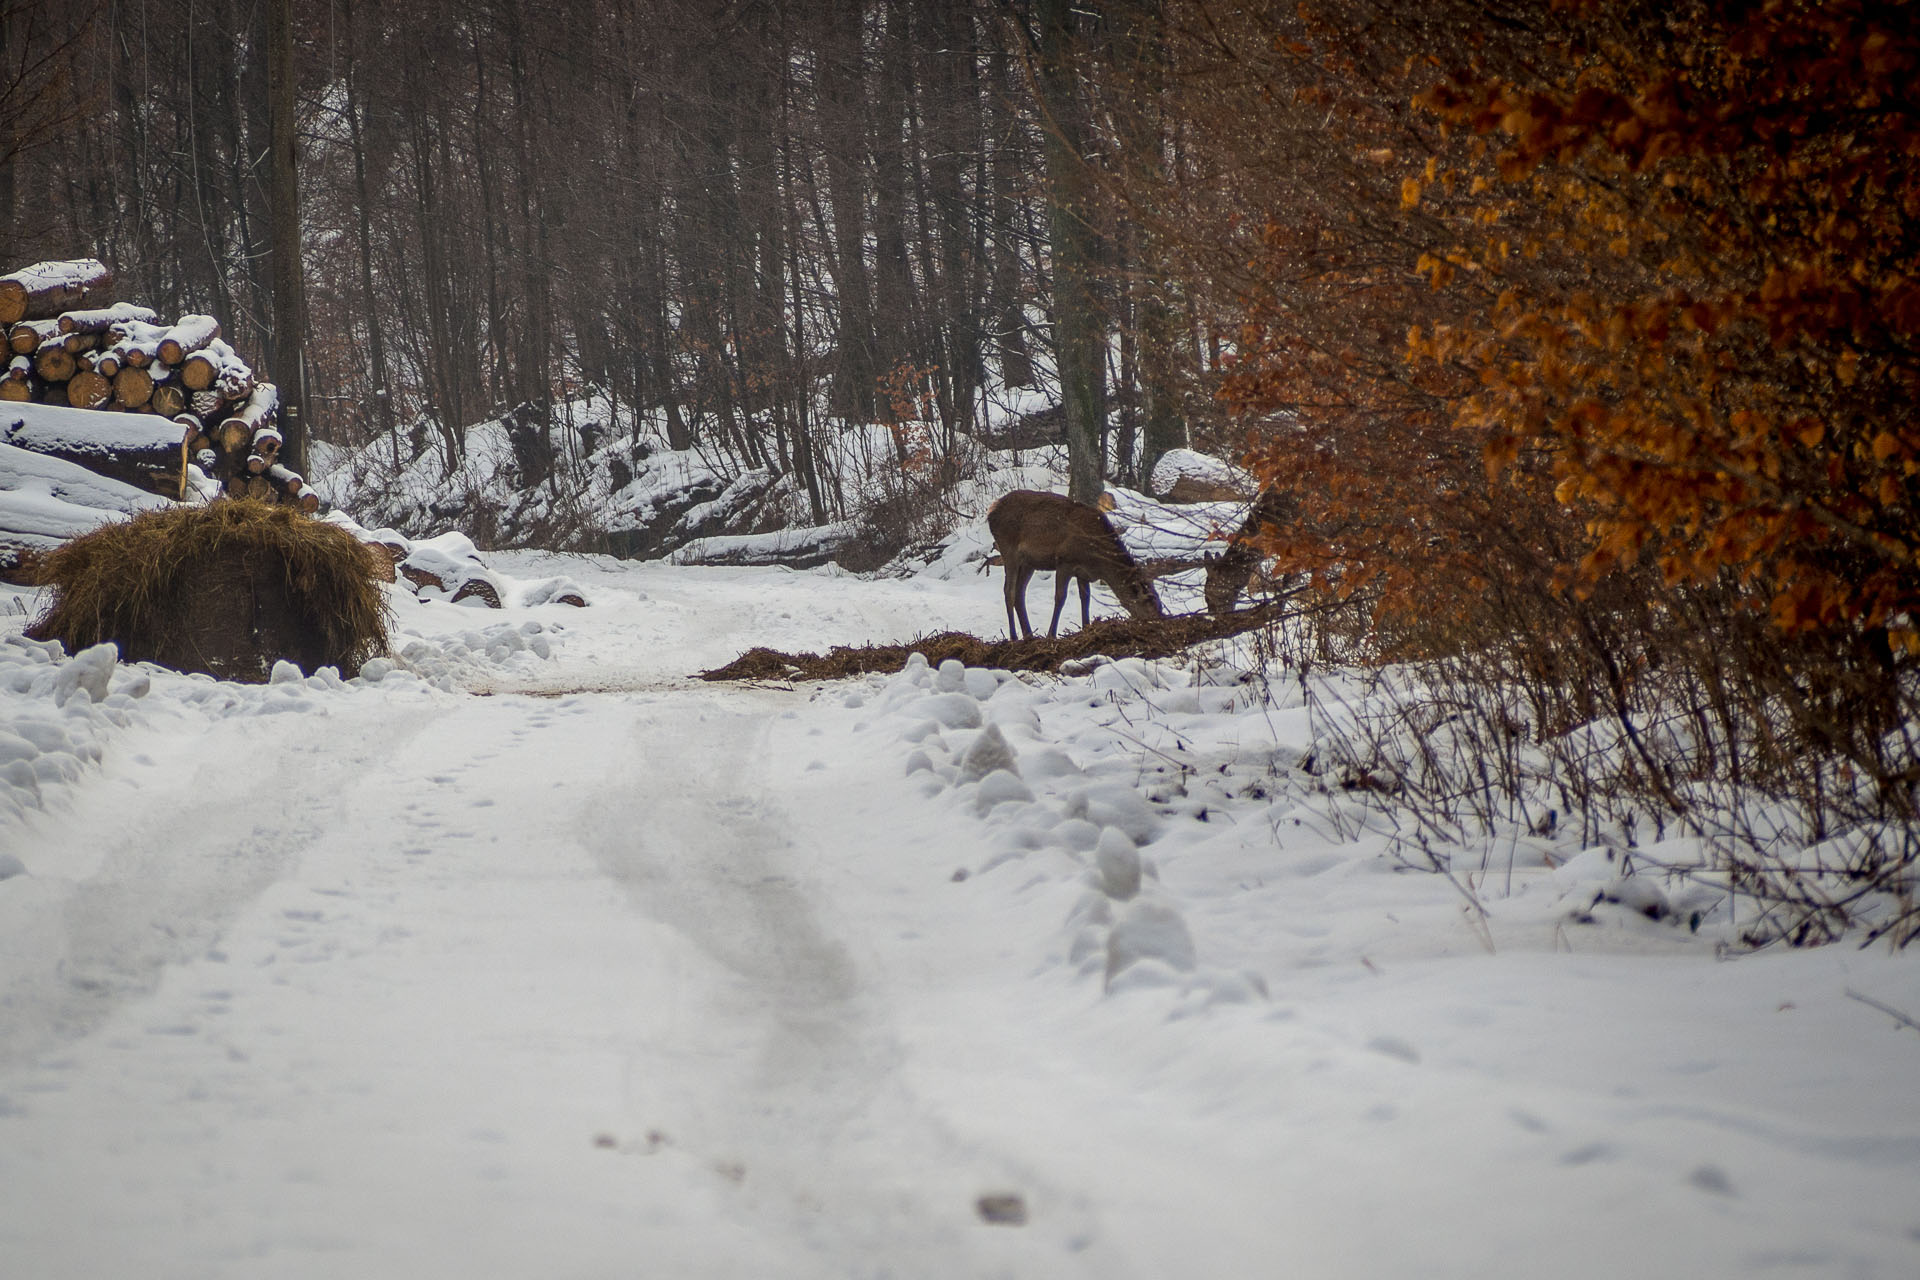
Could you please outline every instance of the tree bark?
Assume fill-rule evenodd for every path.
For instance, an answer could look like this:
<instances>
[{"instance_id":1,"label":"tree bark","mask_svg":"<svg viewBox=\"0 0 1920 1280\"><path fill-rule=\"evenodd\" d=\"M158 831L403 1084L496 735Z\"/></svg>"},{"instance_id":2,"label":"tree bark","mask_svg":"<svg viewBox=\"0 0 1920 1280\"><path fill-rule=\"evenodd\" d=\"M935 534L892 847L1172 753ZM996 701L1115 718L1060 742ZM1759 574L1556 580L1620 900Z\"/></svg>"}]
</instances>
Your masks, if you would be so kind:
<instances>
[{"instance_id":1,"label":"tree bark","mask_svg":"<svg viewBox=\"0 0 1920 1280\"><path fill-rule=\"evenodd\" d=\"M1039 30L1038 77L1047 116L1045 165L1052 264L1053 332L1068 451L1069 495L1080 502L1096 503L1104 489L1104 428L1106 401L1106 323L1096 289L1100 238L1091 220L1091 183L1085 151L1084 113L1075 68L1072 0L1036 0L1035 15Z\"/></svg>"},{"instance_id":2,"label":"tree bark","mask_svg":"<svg viewBox=\"0 0 1920 1280\"><path fill-rule=\"evenodd\" d=\"M302 334L304 299L298 193L295 68L291 0L267 0L268 111L271 139L270 185L273 337L270 363L280 391L284 457L295 470L305 470L305 385Z\"/></svg>"}]
</instances>

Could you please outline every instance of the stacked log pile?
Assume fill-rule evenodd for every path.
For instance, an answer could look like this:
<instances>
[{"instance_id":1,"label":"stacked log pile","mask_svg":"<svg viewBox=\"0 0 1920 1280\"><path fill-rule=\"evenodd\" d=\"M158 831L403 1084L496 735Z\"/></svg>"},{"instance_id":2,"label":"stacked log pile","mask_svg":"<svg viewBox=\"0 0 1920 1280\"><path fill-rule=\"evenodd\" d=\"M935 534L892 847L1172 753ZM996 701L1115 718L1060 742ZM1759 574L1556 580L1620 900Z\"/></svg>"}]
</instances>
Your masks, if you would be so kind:
<instances>
[{"instance_id":1,"label":"stacked log pile","mask_svg":"<svg viewBox=\"0 0 1920 1280\"><path fill-rule=\"evenodd\" d=\"M279 462L282 437L276 426L279 403L275 385L260 379L225 340L214 317L190 314L166 325L148 308L112 300L112 276L97 259L39 263L0 277L0 329L7 343L5 372L0 377L0 402L27 402L142 416L142 426L102 423L98 445L75 456L71 429L58 434L68 460L179 500L189 495L194 468L223 495L294 504L311 513L320 503L302 477ZM8 443L34 451L36 437L29 431Z\"/></svg>"}]
</instances>

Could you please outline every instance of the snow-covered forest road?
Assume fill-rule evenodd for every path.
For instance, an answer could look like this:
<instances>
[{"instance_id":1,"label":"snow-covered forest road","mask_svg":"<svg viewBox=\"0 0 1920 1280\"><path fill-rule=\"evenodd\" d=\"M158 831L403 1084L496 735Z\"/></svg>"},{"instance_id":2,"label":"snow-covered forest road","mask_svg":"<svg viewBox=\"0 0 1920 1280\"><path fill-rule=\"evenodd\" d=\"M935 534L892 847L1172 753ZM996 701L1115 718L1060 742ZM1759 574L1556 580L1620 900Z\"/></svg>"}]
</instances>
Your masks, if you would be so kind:
<instances>
[{"instance_id":1,"label":"snow-covered forest road","mask_svg":"<svg viewBox=\"0 0 1920 1280\"><path fill-rule=\"evenodd\" d=\"M1135 738L1159 731L1090 679L1042 688L978 678L967 693L921 693L906 677L814 690L704 685L687 677L758 642L791 649L1000 624L997 582L869 582L824 575L556 562L589 587L595 605L506 612L408 605L420 670L442 666L484 697L397 679L341 687L300 680L237 692L160 676L87 773L0 835L29 872L0 882L0 1274L39 1277L895 1277L1422 1276L1897 1275L1920 1254L1919 1039L1842 994L1852 982L1909 1008L1920 991L1910 959L1832 949L1721 965L1685 938L1617 922L1555 955L1546 902L1495 904L1501 950L1485 955L1441 878L1393 873L1349 841L1297 842L1230 797L1145 848L1193 932L1201 964L1106 993L1077 953L1088 857L1021 831L1073 827L1047 799L1060 778L1106 777L1090 718L1120 708ZM961 744L974 697L1019 751L1033 804L978 805L910 757ZM1180 732L1267 761L1293 725L1283 707L1258 714L1189 714ZM1159 823L1096 787L1074 812ZM1019 1197L1024 1225L983 1222L981 1197ZM500 642L534 615L548 659Z\"/></svg>"}]
</instances>

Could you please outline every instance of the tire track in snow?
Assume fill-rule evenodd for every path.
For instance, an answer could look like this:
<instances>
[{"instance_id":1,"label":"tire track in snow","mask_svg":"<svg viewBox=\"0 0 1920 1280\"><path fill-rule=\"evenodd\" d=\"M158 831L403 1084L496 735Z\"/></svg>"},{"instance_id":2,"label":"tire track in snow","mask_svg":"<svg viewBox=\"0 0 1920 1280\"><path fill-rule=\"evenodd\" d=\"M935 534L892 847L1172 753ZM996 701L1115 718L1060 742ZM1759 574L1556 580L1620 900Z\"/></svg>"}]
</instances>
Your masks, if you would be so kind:
<instances>
[{"instance_id":1,"label":"tire track in snow","mask_svg":"<svg viewBox=\"0 0 1920 1280\"><path fill-rule=\"evenodd\" d=\"M834 833L802 830L778 802L773 724L795 696L730 688L669 695L636 703L635 756L647 763L644 778L610 779L604 788L612 802L588 816L581 835L641 911L684 936L694 955L681 957L675 1006L651 1012L660 1025L659 1048L629 1065L629 1106L662 1139L743 1177L743 1208L761 1229L784 1223L827 1275L1127 1275L1126 1261L1102 1250L1077 1255L1086 1234L1078 1222L1014 1232L979 1227L971 1202L983 1190L1032 1182L1023 1162L966 1143L904 1082L904 1054L884 1006L861 977L857 926L835 918L814 874Z\"/></svg>"},{"instance_id":2,"label":"tire track in snow","mask_svg":"<svg viewBox=\"0 0 1920 1280\"><path fill-rule=\"evenodd\" d=\"M95 864L73 881L47 875L29 883L45 897L25 936L11 937L9 949L20 961L0 995L0 1067L21 1063L86 1035L119 1008L151 994L165 966L203 952L245 907L278 880L334 818L331 808L357 779L384 768L439 711L424 707L398 716L387 710L363 717L344 711L324 716L233 716L213 721L193 743L193 756L152 762L135 781L121 776L97 784L113 794L95 796L58 820L62 852ZM144 729L114 745L122 756L135 756L158 732ZM177 749L177 730L158 740Z\"/></svg>"}]
</instances>

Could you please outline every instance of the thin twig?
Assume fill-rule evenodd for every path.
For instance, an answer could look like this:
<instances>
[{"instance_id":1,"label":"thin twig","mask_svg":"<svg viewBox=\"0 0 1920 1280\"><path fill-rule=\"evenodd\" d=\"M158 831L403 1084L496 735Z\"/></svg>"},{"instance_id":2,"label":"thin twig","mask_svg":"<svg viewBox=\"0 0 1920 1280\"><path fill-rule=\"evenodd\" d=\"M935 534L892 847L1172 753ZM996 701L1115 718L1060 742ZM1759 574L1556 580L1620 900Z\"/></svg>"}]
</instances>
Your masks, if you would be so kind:
<instances>
[{"instance_id":1,"label":"thin twig","mask_svg":"<svg viewBox=\"0 0 1920 1280\"><path fill-rule=\"evenodd\" d=\"M1880 1001L1847 987L1843 993L1849 998L1864 1004L1893 1018L1898 1023L1920 1033L1920 1022L1899 1010Z\"/></svg>"}]
</instances>

